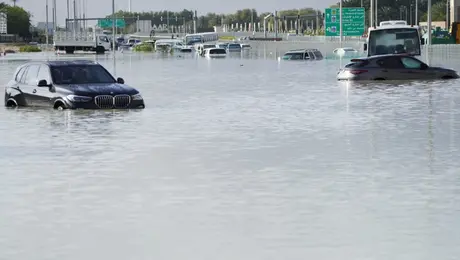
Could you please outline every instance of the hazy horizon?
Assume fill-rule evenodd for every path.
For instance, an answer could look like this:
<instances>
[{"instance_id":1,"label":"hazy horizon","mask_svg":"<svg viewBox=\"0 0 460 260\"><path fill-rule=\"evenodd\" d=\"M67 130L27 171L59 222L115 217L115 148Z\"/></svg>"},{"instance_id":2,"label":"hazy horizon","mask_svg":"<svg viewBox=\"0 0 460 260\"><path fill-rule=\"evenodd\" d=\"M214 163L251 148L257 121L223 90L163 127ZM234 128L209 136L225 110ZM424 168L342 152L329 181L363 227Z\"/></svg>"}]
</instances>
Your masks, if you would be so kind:
<instances>
[{"instance_id":1,"label":"hazy horizon","mask_svg":"<svg viewBox=\"0 0 460 260\"><path fill-rule=\"evenodd\" d=\"M145 0L132 0L131 8L133 12L168 10L173 11L180 11L184 9L193 10L197 10L199 16L210 12L219 13L233 13L240 9L249 8L253 8L260 12L264 12L278 10L306 8L309 7L317 9L323 9L337 2L333 0L322 1L320 0L312 0L307 3L299 0L280 0L274 1L269 4L258 3L258 0L249 5L243 0L236 0L222 4L218 4L214 1L204 0L196 1L192 5L190 1L181 0L175 1L167 1L153 2ZM77 10L85 10L86 17L97 18L102 18L112 12L112 1L108 0L93 2L89 5L90 1L86 0L77 0ZM33 16L31 19L34 25L38 22L44 22L46 19L46 0L18 0L17 5L29 11ZM57 0L57 16L58 24L63 25L67 14L67 0ZM116 10L128 10L129 5L128 0L115 1ZM53 1L49 0L49 21L52 22L51 10ZM71 7L74 0L70 0ZM4 1L10 4L12 2ZM86 8L84 7L86 2Z\"/></svg>"}]
</instances>

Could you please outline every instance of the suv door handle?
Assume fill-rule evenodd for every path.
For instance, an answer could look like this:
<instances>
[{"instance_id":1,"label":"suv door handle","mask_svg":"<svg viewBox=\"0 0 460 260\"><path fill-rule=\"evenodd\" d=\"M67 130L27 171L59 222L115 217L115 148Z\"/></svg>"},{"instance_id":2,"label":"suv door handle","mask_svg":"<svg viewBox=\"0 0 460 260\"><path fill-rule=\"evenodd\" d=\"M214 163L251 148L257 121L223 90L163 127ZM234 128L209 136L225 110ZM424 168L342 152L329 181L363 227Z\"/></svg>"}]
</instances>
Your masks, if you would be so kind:
<instances>
[{"instance_id":1,"label":"suv door handle","mask_svg":"<svg viewBox=\"0 0 460 260\"><path fill-rule=\"evenodd\" d=\"M32 92L35 93L37 92L35 88Z\"/></svg>"}]
</instances>

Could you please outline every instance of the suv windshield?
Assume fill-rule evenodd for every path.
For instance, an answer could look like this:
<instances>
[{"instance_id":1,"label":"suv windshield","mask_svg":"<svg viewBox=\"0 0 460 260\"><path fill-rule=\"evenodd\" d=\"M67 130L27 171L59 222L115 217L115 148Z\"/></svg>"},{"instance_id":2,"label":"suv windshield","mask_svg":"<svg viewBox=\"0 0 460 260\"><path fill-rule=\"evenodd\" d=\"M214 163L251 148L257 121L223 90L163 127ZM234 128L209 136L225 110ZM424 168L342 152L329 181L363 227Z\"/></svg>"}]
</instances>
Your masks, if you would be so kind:
<instances>
[{"instance_id":1,"label":"suv windshield","mask_svg":"<svg viewBox=\"0 0 460 260\"><path fill-rule=\"evenodd\" d=\"M52 79L55 84L86 84L109 83L114 83L116 82L109 72L99 65L67 65L65 66L51 66L51 73Z\"/></svg>"}]
</instances>

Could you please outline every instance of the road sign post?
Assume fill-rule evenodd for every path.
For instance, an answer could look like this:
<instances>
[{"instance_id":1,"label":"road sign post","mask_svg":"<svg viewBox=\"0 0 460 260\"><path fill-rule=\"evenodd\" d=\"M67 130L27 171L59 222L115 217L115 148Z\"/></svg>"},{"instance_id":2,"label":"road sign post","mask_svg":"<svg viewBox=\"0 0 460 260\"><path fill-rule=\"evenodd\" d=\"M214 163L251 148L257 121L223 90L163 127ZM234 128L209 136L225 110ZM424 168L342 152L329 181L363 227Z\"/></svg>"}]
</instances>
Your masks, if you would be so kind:
<instances>
[{"instance_id":1,"label":"road sign post","mask_svg":"<svg viewBox=\"0 0 460 260\"><path fill-rule=\"evenodd\" d=\"M113 24L112 19L100 19L102 20L98 20L98 26L101 28L112 28ZM126 26L125 21L124 19L116 19L115 24L117 28L124 28Z\"/></svg>"},{"instance_id":2,"label":"road sign post","mask_svg":"<svg viewBox=\"0 0 460 260\"><path fill-rule=\"evenodd\" d=\"M325 8L325 36L340 36L340 20L342 20L342 32L343 36L362 36L365 31L365 8L342 8L342 19L340 19L340 8Z\"/></svg>"}]
</instances>

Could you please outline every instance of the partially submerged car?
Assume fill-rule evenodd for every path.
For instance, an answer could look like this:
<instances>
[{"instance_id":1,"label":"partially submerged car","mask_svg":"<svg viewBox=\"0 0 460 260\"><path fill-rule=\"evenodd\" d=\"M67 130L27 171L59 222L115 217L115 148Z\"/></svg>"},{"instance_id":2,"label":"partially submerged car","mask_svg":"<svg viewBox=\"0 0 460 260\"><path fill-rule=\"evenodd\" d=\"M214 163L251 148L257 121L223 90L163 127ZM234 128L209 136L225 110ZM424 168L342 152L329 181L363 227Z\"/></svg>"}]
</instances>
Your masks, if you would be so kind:
<instances>
[{"instance_id":1,"label":"partially submerged car","mask_svg":"<svg viewBox=\"0 0 460 260\"><path fill-rule=\"evenodd\" d=\"M131 87L127 86L122 78L115 79L103 66L94 61L82 60L73 60L69 61L57 60L59 61L31 62L25 63L17 68L12 78L5 88L4 102L7 107L27 106L40 107L48 107L58 109L114 109L145 108L144 100L138 90Z\"/></svg>"},{"instance_id":2,"label":"partially submerged car","mask_svg":"<svg viewBox=\"0 0 460 260\"><path fill-rule=\"evenodd\" d=\"M317 49L297 49L295 50L291 50L285 53L282 58L284 60L322 60L323 56L321 52Z\"/></svg>"},{"instance_id":3,"label":"partially submerged car","mask_svg":"<svg viewBox=\"0 0 460 260\"><path fill-rule=\"evenodd\" d=\"M438 67L431 67L423 62L408 54L388 54L354 59L342 69L338 72L337 79L340 80L356 81L367 80L415 80L419 79L423 80L436 79L449 79L460 78L456 71L449 69Z\"/></svg>"},{"instance_id":4,"label":"partially submerged car","mask_svg":"<svg viewBox=\"0 0 460 260\"><path fill-rule=\"evenodd\" d=\"M358 49L357 51L356 49L349 47L345 47L341 48L338 48L333 51L333 53L335 56L344 57L355 57L359 55Z\"/></svg>"}]
</instances>

